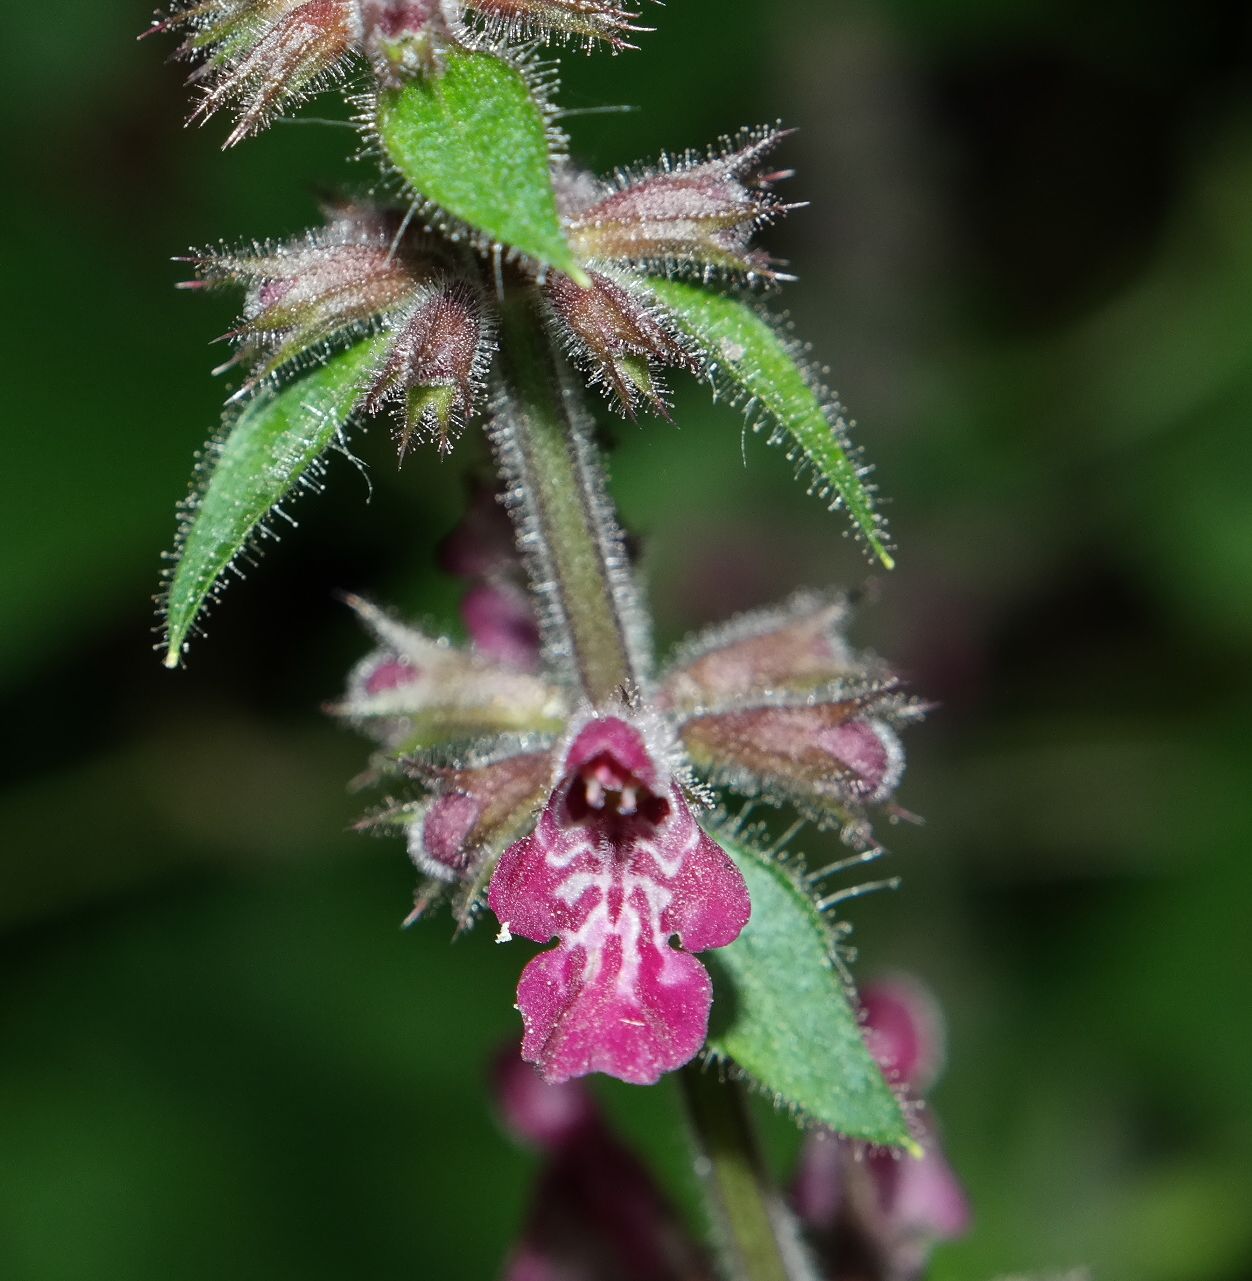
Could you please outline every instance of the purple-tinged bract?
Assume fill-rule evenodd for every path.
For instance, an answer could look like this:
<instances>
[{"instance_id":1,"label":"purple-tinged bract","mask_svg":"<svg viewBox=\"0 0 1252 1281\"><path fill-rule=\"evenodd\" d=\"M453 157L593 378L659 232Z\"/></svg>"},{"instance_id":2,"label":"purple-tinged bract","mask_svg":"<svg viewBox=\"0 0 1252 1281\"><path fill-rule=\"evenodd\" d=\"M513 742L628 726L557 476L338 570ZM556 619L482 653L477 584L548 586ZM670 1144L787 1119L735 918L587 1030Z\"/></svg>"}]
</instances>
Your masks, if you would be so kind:
<instances>
[{"instance_id":1,"label":"purple-tinged bract","mask_svg":"<svg viewBox=\"0 0 1252 1281\"><path fill-rule=\"evenodd\" d=\"M518 999L525 1030L522 1057L538 1065L546 1080L561 1081L599 1071L633 1083L648 1084L693 1058L704 1042L712 996L709 975L690 953L727 945L737 937L750 915L746 885L731 860L698 826L679 785L654 757L638 729L614 715L591 719L575 736L566 754L563 775L541 815L535 831L505 850L489 886L488 901L506 934L559 944L530 961L519 982ZM677 952L669 942L675 936L686 950Z\"/></svg>"}]
</instances>

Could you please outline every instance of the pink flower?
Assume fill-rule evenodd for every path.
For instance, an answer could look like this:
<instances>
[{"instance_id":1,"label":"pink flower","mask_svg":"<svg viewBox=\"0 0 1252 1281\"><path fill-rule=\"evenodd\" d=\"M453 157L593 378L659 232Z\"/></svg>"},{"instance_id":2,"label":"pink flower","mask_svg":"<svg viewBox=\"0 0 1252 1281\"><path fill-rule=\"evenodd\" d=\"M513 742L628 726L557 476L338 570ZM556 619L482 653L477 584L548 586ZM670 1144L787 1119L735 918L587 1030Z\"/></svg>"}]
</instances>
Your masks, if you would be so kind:
<instances>
[{"instance_id":1,"label":"pink flower","mask_svg":"<svg viewBox=\"0 0 1252 1281\"><path fill-rule=\"evenodd\" d=\"M709 975L690 953L730 944L746 924L750 909L746 885L731 860L698 826L678 784L655 760L638 729L615 715L590 720L575 736L566 755L564 772L532 833L506 849L492 879L487 898L506 935L559 943L527 964L518 987L518 1004L524 1024L523 1058L536 1064L547 1081L558 1082L600 1071L636 1084L650 1084L695 1056L705 1039L713 991ZM670 946L676 936L685 951Z\"/></svg>"}]
</instances>

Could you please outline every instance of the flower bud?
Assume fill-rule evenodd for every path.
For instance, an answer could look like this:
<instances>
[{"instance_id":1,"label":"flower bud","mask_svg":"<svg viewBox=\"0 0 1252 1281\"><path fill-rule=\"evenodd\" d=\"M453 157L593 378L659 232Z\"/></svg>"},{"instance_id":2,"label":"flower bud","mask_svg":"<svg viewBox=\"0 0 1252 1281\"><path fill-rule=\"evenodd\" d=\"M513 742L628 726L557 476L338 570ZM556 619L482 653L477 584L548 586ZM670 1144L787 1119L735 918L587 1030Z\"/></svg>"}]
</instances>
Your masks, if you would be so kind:
<instances>
[{"instance_id":1,"label":"flower bud","mask_svg":"<svg viewBox=\"0 0 1252 1281\"><path fill-rule=\"evenodd\" d=\"M537 671L540 662L541 640L538 624L528 596L521 588L510 582L490 582L474 585L462 600L460 612L477 652L521 671Z\"/></svg>"},{"instance_id":2,"label":"flower bud","mask_svg":"<svg viewBox=\"0 0 1252 1281\"><path fill-rule=\"evenodd\" d=\"M308 233L301 239L258 247L254 253L212 253L195 259L201 281L243 285L247 289L243 320L225 337L240 343L241 355L259 357L249 388L285 364L308 354L345 335L364 332L370 325L402 309L418 288L415 261L393 249L393 231L382 211L345 205L325 227Z\"/></svg>"},{"instance_id":3,"label":"flower bud","mask_svg":"<svg viewBox=\"0 0 1252 1281\"><path fill-rule=\"evenodd\" d=\"M619 174L614 188L588 204L567 210L567 234L574 251L586 259L633 262L661 268L693 268L705 275L720 270L767 278L776 277L767 255L749 248L751 234L789 209L769 189L785 172L759 173L759 163L784 135L768 128L750 136L737 150L701 158L691 153L674 161L664 159L658 171Z\"/></svg>"},{"instance_id":4,"label":"flower bud","mask_svg":"<svg viewBox=\"0 0 1252 1281\"><path fill-rule=\"evenodd\" d=\"M485 19L492 34L513 39L571 39L580 41L589 48L597 41L607 44L616 52L636 48L627 39L628 35L652 30L633 24L637 15L628 8L599 0L465 0L465 8Z\"/></svg>"},{"instance_id":5,"label":"flower bud","mask_svg":"<svg viewBox=\"0 0 1252 1281\"><path fill-rule=\"evenodd\" d=\"M431 638L392 619L364 601L351 597L349 602L380 642L380 648L359 663L350 675L345 700L328 709L362 728L393 752L411 752L418 748L475 736L533 732L559 732L564 723L565 708L562 694L540 678L454 647L445 640Z\"/></svg>"},{"instance_id":6,"label":"flower bud","mask_svg":"<svg viewBox=\"0 0 1252 1281\"><path fill-rule=\"evenodd\" d=\"M284 105L308 97L342 75L356 36L354 0L185 0L166 20L155 25L153 31L183 27L189 32L178 52L183 57L205 59L189 80L205 85L205 94L191 119L206 119L229 102L236 107L236 123L225 145L230 146L263 129Z\"/></svg>"},{"instance_id":7,"label":"flower bud","mask_svg":"<svg viewBox=\"0 0 1252 1281\"><path fill-rule=\"evenodd\" d=\"M591 285L583 289L562 273L551 273L544 289L551 312L574 355L591 369L591 383L600 385L625 416L633 418L640 401L646 401L655 413L668 417L662 390L653 377L653 367L667 365L695 370L697 364L660 322L652 311L622 285L600 273L591 273Z\"/></svg>"},{"instance_id":8,"label":"flower bud","mask_svg":"<svg viewBox=\"0 0 1252 1281\"><path fill-rule=\"evenodd\" d=\"M396 322L395 334L363 401L371 413L390 403L400 412L396 437L401 460L415 437L423 435L435 441L441 453L446 453L477 405L492 347L484 309L472 288L464 283L442 281L423 288L405 315Z\"/></svg>"},{"instance_id":9,"label":"flower bud","mask_svg":"<svg viewBox=\"0 0 1252 1281\"><path fill-rule=\"evenodd\" d=\"M408 828L409 852L419 870L440 881L467 880L486 857L495 853L526 830L551 784L552 754L546 751L513 753L482 764L459 768L445 768L409 761L408 771L437 793Z\"/></svg>"},{"instance_id":10,"label":"flower bud","mask_svg":"<svg viewBox=\"0 0 1252 1281\"><path fill-rule=\"evenodd\" d=\"M925 1094L941 1072L944 1058L944 1033L942 1016L933 997L921 984L907 976L894 976L867 984L859 997L864 1020L866 1044L886 1075L916 1095Z\"/></svg>"},{"instance_id":11,"label":"flower bud","mask_svg":"<svg viewBox=\"0 0 1252 1281\"><path fill-rule=\"evenodd\" d=\"M786 798L818 818L833 816L844 822L864 806L884 802L896 788L903 770L903 752L895 731L870 709L883 695L873 694L820 703L799 705L771 704L692 716L680 725L680 734L695 764L718 782L767 799Z\"/></svg>"},{"instance_id":12,"label":"flower bud","mask_svg":"<svg viewBox=\"0 0 1252 1281\"><path fill-rule=\"evenodd\" d=\"M853 654L841 633L849 611L843 598L829 600L803 595L781 609L765 610L743 615L684 644L664 680L664 701L674 709L716 708L748 698L814 690L850 675L864 675L871 663Z\"/></svg>"}]
</instances>

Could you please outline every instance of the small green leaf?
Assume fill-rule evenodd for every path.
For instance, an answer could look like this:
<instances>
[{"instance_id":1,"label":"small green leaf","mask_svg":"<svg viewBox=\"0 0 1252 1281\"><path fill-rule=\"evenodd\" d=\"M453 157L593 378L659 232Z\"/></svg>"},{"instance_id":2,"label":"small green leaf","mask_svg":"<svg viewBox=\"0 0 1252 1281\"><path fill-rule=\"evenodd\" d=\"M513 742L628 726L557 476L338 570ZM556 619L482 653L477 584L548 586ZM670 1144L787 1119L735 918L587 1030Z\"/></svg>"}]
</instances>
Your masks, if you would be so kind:
<instances>
[{"instance_id":1,"label":"small green leaf","mask_svg":"<svg viewBox=\"0 0 1252 1281\"><path fill-rule=\"evenodd\" d=\"M439 73L412 79L401 88L384 90L379 95L376 120L379 137L390 160L420 196L431 201L491 240L568 274L584 286L590 282L568 244L559 218L551 171L552 158L547 119L521 70L490 53L448 48Z\"/></svg>"},{"instance_id":2,"label":"small green leaf","mask_svg":"<svg viewBox=\"0 0 1252 1281\"><path fill-rule=\"evenodd\" d=\"M895 564L884 542L884 525L847 443L845 424L825 407L783 339L751 306L735 297L712 292L686 281L650 279L647 286L720 372L792 437L825 485L834 490L873 552L888 570Z\"/></svg>"},{"instance_id":3,"label":"small green leaf","mask_svg":"<svg viewBox=\"0 0 1252 1281\"><path fill-rule=\"evenodd\" d=\"M165 601L167 642L166 667L177 666L193 624L222 574L251 543L262 519L295 488L350 415L358 399L362 378L378 354L380 338L358 344L281 390L262 392L249 401L232 423L212 444L201 468L205 478L198 497L191 500L178 541L175 565Z\"/></svg>"},{"instance_id":4,"label":"small green leaf","mask_svg":"<svg viewBox=\"0 0 1252 1281\"><path fill-rule=\"evenodd\" d=\"M783 865L746 845L717 832L714 837L733 859L746 880L753 905L750 921L734 944L702 955L714 976L715 999L707 1048L732 1060L765 1089L812 1120L842 1134L880 1144L910 1148L914 1145L900 1104L868 1050L843 981L832 960L830 935L814 903Z\"/></svg>"}]
</instances>

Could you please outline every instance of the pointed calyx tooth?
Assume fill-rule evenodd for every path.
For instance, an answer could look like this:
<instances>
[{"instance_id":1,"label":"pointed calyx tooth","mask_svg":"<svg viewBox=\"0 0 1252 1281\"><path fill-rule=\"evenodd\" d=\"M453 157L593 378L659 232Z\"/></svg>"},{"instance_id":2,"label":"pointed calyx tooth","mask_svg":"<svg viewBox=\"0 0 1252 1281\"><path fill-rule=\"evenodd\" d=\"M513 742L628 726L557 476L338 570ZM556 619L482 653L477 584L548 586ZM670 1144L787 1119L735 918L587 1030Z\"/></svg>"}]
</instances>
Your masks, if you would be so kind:
<instances>
[{"instance_id":1,"label":"pointed calyx tooth","mask_svg":"<svg viewBox=\"0 0 1252 1281\"><path fill-rule=\"evenodd\" d=\"M421 287L405 313L396 319L392 340L365 395L364 406L373 413L390 404L397 412L396 441L402 459L415 438L427 437L445 454L479 403L492 348L492 326L478 290L465 282L443 278Z\"/></svg>"},{"instance_id":2,"label":"pointed calyx tooth","mask_svg":"<svg viewBox=\"0 0 1252 1281\"><path fill-rule=\"evenodd\" d=\"M229 103L236 109L236 123L225 145L232 145L264 128L283 107L315 93L342 75L357 38L355 0L185 0L162 22L156 24L155 30L186 29L187 35L178 52L181 56L202 61L189 80L202 85L205 94L191 118L204 120Z\"/></svg>"},{"instance_id":3,"label":"pointed calyx tooth","mask_svg":"<svg viewBox=\"0 0 1252 1281\"><path fill-rule=\"evenodd\" d=\"M801 595L782 607L748 613L686 641L664 677L662 700L675 710L722 706L776 692L799 693L818 689L842 678L885 674L880 663L868 656L853 653L842 634L850 611L844 598Z\"/></svg>"},{"instance_id":4,"label":"pointed calyx tooth","mask_svg":"<svg viewBox=\"0 0 1252 1281\"><path fill-rule=\"evenodd\" d=\"M525 833L551 785L553 754L549 751L522 751L480 764L459 768L432 767L409 761L408 770L433 791L433 798L408 827L409 852L419 869L435 879L447 881L471 880L482 860Z\"/></svg>"},{"instance_id":5,"label":"pointed calyx tooth","mask_svg":"<svg viewBox=\"0 0 1252 1281\"><path fill-rule=\"evenodd\" d=\"M833 817L844 822L867 806L887 801L900 781L905 758L897 735L889 721L893 713L890 696L870 693L830 701L795 705L769 703L722 712L695 714L681 723L679 733L694 764L714 780L750 795L789 800L818 817Z\"/></svg>"},{"instance_id":6,"label":"pointed calyx tooth","mask_svg":"<svg viewBox=\"0 0 1252 1281\"><path fill-rule=\"evenodd\" d=\"M562 693L537 676L465 651L396 621L373 606L353 598L350 603L378 640L380 648L359 662L350 675L345 699L328 709L364 730L393 752L403 753L429 746L481 736L514 733L556 733L563 727L566 711Z\"/></svg>"},{"instance_id":7,"label":"pointed calyx tooth","mask_svg":"<svg viewBox=\"0 0 1252 1281\"><path fill-rule=\"evenodd\" d=\"M364 206L344 206L332 211L329 223L295 240L258 246L250 250L212 253L195 258L199 278L206 282L242 285L246 290L243 318L226 337L239 344L242 356L256 359L253 383L265 378L290 361L309 355L337 339L366 332L370 327L402 310L417 291L424 264L417 253L395 243L396 221L384 211Z\"/></svg>"},{"instance_id":8,"label":"pointed calyx tooth","mask_svg":"<svg viewBox=\"0 0 1252 1281\"><path fill-rule=\"evenodd\" d=\"M704 273L720 270L766 279L776 275L766 254L750 248L751 234L789 209L772 191L772 183L788 175L784 172L761 173L761 160L784 134L769 129L752 132L737 148L703 157L691 153L675 160L664 159L655 171L619 173L610 190L568 209L567 233L573 250L584 259L633 262L662 268L687 267Z\"/></svg>"},{"instance_id":9,"label":"pointed calyx tooth","mask_svg":"<svg viewBox=\"0 0 1252 1281\"><path fill-rule=\"evenodd\" d=\"M633 418L640 403L645 401L653 411L668 417L663 391L654 378L653 367L670 366L695 370L697 362L657 318L655 311L622 284L597 271L590 273L590 287L582 288L563 273L552 272L543 289L552 314L574 355L590 368L592 381L603 388L624 415Z\"/></svg>"},{"instance_id":10,"label":"pointed calyx tooth","mask_svg":"<svg viewBox=\"0 0 1252 1281\"><path fill-rule=\"evenodd\" d=\"M616 51L636 48L628 37L652 29L635 24L639 14L630 7L596 0L465 0L465 8L486 20L491 33L513 39L563 39L580 41L590 48L598 40Z\"/></svg>"}]
</instances>

